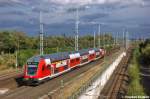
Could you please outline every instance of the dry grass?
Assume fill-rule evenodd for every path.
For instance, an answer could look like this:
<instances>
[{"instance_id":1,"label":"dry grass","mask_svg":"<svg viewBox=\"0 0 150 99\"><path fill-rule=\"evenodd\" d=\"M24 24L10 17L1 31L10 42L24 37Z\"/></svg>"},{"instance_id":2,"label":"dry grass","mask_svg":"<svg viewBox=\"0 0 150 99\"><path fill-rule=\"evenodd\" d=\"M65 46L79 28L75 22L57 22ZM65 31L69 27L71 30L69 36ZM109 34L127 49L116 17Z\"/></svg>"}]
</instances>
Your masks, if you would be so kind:
<instances>
[{"instance_id":1,"label":"dry grass","mask_svg":"<svg viewBox=\"0 0 150 99\"><path fill-rule=\"evenodd\" d=\"M89 70L83 74L79 75L81 76L79 77L78 78L73 80L65 85L65 87L61 88L59 89L61 90L59 90L53 94L52 95L52 99L62 99L63 96L63 99L68 99L66 98L72 95L72 93L76 92L79 88L92 78L93 75L101 70L102 67L100 66L103 64L100 64L96 66Z\"/></svg>"},{"instance_id":2,"label":"dry grass","mask_svg":"<svg viewBox=\"0 0 150 99\"><path fill-rule=\"evenodd\" d=\"M14 68L15 64L15 56L13 55L6 54L4 55L0 55L0 72L4 70L11 69L12 69L13 66Z\"/></svg>"}]
</instances>

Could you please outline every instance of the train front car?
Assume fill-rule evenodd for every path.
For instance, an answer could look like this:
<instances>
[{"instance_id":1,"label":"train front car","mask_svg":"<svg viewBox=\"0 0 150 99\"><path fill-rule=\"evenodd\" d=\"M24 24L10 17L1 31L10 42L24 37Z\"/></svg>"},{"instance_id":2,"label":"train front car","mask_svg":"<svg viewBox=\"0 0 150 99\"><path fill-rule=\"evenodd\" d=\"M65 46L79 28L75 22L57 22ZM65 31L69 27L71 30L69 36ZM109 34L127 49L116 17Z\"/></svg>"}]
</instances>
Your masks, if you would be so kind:
<instances>
[{"instance_id":1,"label":"train front car","mask_svg":"<svg viewBox=\"0 0 150 99\"><path fill-rule=\"evenodd\" d=\"M36 85L40 83L39 77L40 79L42 77L41 70L42 69L44 68L45 63L44 59L39 56L34 56L36 57L33 57L28 60L27 61L26 66L25 64L24 77L24 82L28 85Z\"/></svg>"}]
</instances>

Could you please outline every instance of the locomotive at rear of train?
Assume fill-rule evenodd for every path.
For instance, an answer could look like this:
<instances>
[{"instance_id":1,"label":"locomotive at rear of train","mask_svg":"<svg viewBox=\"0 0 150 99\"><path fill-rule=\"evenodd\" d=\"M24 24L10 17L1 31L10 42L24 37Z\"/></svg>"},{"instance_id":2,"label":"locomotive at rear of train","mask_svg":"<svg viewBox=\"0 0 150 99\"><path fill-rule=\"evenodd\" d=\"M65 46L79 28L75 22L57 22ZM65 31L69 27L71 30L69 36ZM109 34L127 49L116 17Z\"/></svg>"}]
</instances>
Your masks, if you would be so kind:
<instances>
[{"instance_id":1,"label":"locomotive at rear of train","mask_svg":"<svg viewBox=\"0 0 150 99\"><path fill-rule=\"evenodd\" d=\"M27 62L25 66L24 75L25 82L29 83L30 84L39 84L41 82L45 81L47 79L51 79L49 78L55 77L68 71L72 69L73 68L81 66L85 64L87 64L92 61L94 61L100 58L104 57L105 53L105 50L103 49L99 49L96 48L92 49L85 49L77 51L71 52L65 52L50 54L42 56L37 56L31 57L31 58L27 60Z\"/></svg>"}]
</instances>

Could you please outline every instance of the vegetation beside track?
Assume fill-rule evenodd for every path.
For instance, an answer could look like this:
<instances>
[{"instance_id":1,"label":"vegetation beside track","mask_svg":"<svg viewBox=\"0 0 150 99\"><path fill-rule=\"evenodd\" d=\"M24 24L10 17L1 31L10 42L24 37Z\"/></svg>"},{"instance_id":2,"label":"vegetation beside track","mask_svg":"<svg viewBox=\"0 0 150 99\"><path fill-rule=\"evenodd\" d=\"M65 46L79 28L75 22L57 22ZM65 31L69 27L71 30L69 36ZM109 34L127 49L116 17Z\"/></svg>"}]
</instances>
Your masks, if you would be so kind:
<instances>
[{"instance_id":1,"label":"vegetation beside track","mask_svg":"<svg viewBox=\"0 0 150 99\"><path fill-rule=\"evenodd\" d=\"M147 41L141 43L140 46L140 52L141 54L140 63L144 66L148 68L150 68L150 60L149 62L150 58L150 39L145 40Z\"/></svg>"},{"instance_id":2,"label":"vegetation beside track","mask_svg":"<svg viewBox=\"0 0 150 99\"><path fill-rule=\"evenodd\" d=\"M137 49L134 49L131 62L130 62L128 70L130 81L129 79L129 83L127 95L132 96L145 96L145 92L142 84L141 84L140 69L140 62L139 61L141 54L139 50L139 48L135 48Z\"/></svg>"},{"instance_id":3,"label":"vegetation beside track","mask_svg":"<svg viewBox=\"0 0 150 99\"><path fill-rule=\"evenodd\" d=\"M31 57L39 54L39 36L33 36L35 37L28 36L24 33L23 32L9 31L2 31L4 32L0 32L0 38L1 36L0 43L0 70L4 70L10 68L14 68L16 64L16 53L17 51L18 65L19 66L23 66L24 63L25 65L26 60ZM45 37L44 42L44 52L45 54L49 54L58 52L73 51L74 49L74 37L69 37L64 34L63 35L57 36L49 36ZM93 48L94 39L93 36L89 35L85 36L79 37L79 49L92 48ZM101 45L108 45L110 46L105 46L106 49L109 50L113 48L113 38L111 35L107 35L107 34L102 37L103 36L100 36L101 40ZM96 36L96 41L98 41L98 36ZM96 46L98 46L98 42L96 42Z\"/></svg>"},{"instance_id":4,"label":"vegetation beside track","mask_svg":"<svg viewBox=\"0 0 150 99\"><path fill-rule=\"evenodd\" d=\"M16 64L15 57L13 54L8 55L10 54L6 54L4 55L0 55L0 70L11 69L14 67L15 67L15 62ZM9 66L10 66L10 67L9 68Z\"/></svg>"}]
</instances>

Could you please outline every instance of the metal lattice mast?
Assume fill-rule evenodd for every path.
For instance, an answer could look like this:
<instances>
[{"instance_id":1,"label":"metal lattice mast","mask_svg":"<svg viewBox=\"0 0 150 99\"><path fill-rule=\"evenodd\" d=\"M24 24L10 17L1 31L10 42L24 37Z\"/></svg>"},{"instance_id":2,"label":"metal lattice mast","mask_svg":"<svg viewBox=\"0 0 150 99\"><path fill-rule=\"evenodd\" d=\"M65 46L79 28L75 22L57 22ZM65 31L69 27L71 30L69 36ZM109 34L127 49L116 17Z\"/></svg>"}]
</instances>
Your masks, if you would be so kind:
<instances>
[{"instance_id":1,"label":"metal lattice mast","mask_svg":"<svg viewBox=\"0 0 150 99\"><path fill-rule=\"evenodd\" d=\"M113 35L114 38L113 45L115 45L116 38L115 33L114 31L114 37Z\"/></svg>"},{"instance_id":2,"label":"metal lattice mast","mask_svg":"<svg viewBox=\"0 0 150 99\"><path fill-rule=\"evenodd\" d=\"M43 49L43 39L44 39L43 26L42 15L42 11L40 11L40 55L42 56L44 54Z\"/></svg>"},{"instance_id":3,"label":"metal lattice mast","mask_svg":"<svg viewBox=\"0 0 150 99\"><path fill-rule=\"evenodd\" d=\"M96 43L95 45L96 41L95 43L96 39L96 35L94 31L94 48L96 48Z\"/></svg>"},{"instance_id":4,"label":"metal lattice mast","mask_svg":"<svg viewBox=\"0 0 150 99\"><path fill-rule=\"evenodd\" d=\"M100 38L101 26L101 24L98 24L98 38L99 48L101 47L100 43L101 45Z\"/></svg>"},{"instance_id":5,"label":"metal lattice mast","mask_svg":"<svg viewBox=\"0 0 150 99\"><path fill-rule=\"evenodd\" d=\"M78 51L79 47L78 45L79 37L79 10L77 6L76 13L76 26L75 24L76 31L75 44L76 49L75 47L76 51Z\"/></svg>"},{"instance_id":6,"label":"metal lattice mast","mask_svg":"<svg viewBox=\"0 0 150 99\"><path fill-rule=\"evenodd\" d=\"M129 32L127 30L126 35L126 51L128 49L129 45Z\"/></svg>"},{"instance_id":7,"label":"metal lattice mast","mask_svg":"<svg viewBox=\"0 0 150 99\"><path fill-rule=\"evenodd\" d=\"M123 27L123 46L125 49L125 29Z\"/></svg>"},{"instance_id":8,"label":"metal lattice mast","mask_svg":"<svg viewBox=\"0 0 150 99\"><path fill-rule=\"evenodd\" d=\"M76 34L74 38L75 40L75 51L76 49Z\"/></svg>"},{"instance_id":9,"label":"metal lattice mast","mask_svg":"<svg viewBox=\"0 0 150 99\"><path fill-rule=\"evenodd\" d=\"M103 46L105 49L106 45L106 34L107 33L103 32L104 37L103 38L104 42L104 46Z\"/></svg>"},{"instance_id":10,"label":"metal lattice mast","mask_svg":"<svg viewBox=\"0 0 150 99\"><path fill-rule=\"evenodd\" d=\"M118 33L117 31L116 38L116 45L118 45Z\"/></svg>"}]
</instances>

